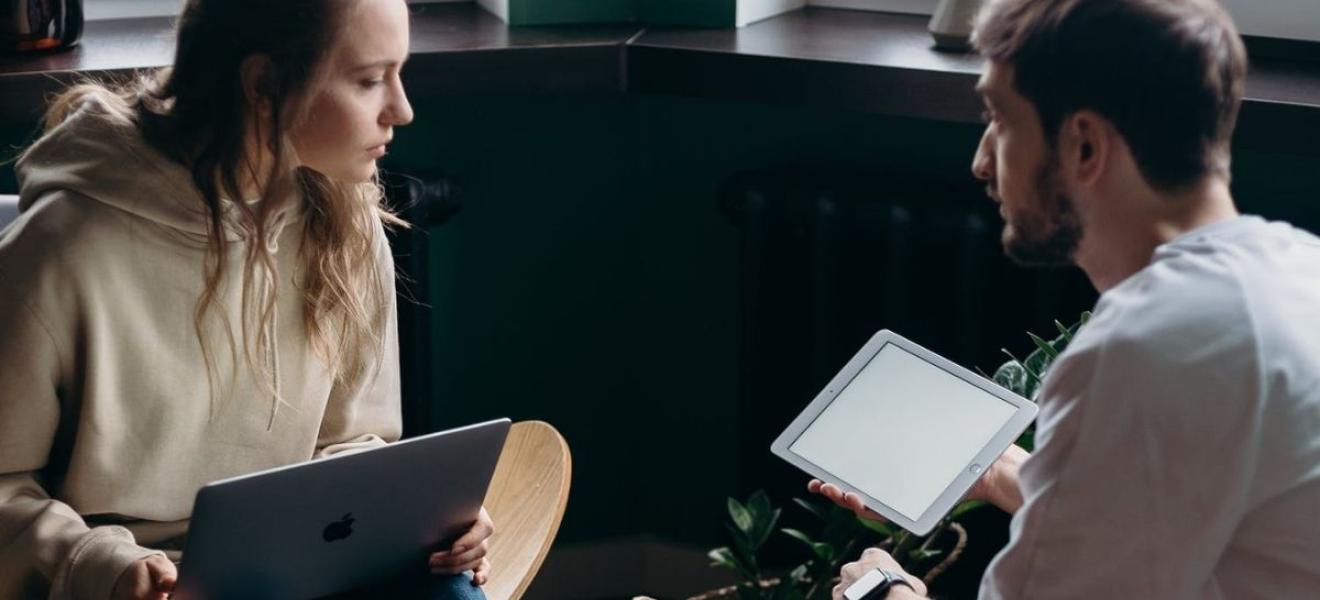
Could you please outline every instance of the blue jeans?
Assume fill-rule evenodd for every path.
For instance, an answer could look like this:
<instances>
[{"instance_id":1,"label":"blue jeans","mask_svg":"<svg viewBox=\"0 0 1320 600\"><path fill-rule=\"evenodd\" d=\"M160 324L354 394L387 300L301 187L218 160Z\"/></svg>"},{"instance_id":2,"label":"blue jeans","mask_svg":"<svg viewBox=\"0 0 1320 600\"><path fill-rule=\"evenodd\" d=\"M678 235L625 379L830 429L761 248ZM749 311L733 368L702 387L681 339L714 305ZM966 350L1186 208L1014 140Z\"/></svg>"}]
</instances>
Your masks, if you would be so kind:
<instances>
[{"instance_id":1,"label":"blue jeans","mask_svg":"<svg viewBox=\"0 0 1320 600\"><path fill-rule=\"evenodd\" d=\"M473 585L471 571L458 575L446 576L423 574L406 576L376 583L345 593L335 595L326 600L365 600L379 598L397 598L403 600L486 600L486 596L478 586Z\"/></svg>"}]
</instances>

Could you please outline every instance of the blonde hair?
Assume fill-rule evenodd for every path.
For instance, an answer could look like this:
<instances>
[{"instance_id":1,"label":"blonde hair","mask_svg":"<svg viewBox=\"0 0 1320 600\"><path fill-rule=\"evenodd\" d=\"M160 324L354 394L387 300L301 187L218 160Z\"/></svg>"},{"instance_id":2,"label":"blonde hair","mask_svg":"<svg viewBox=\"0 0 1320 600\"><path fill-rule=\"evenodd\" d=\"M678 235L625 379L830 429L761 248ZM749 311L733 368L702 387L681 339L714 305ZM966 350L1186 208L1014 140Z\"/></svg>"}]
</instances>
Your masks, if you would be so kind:
<instances>
[{"instance_id":1,"label":"blonde hair","mask_svg":"<svg viewBox=\"0 0 1320 600\"><path fill-rule=\"evenodd\" d=\"M271 284L279 280L275 259L266 243L285 199L295 196L302 205L300 268L304 327L312 349L339 383L353 382L381 364L391 294L378 252L389 252L377 231L384 227L407 225L384 205L384 191L375 177L367 183L344 183L295 164L282 134L307 118L312 97L325 75L327 59L352 0L189 0L180 16L174 65L122 81L89 82L73 86L53 99L43 120L48 131L64 120L89 95L136 124L149 144L188 168L205 204L207 219L205 286L194 311L194 328L205 358L214 411L217 396L216 361L205 332L206 319L213 312L222 322L234 368L230 380L237 376L239 345L248 365L264 375L262 383L283 404L273 360L273 341L265 336L275 317L275 294L263 294L254 286L264 278ZM216 310L229 268L227 228L236 229L247 242L242 269L241 345L235 341L226 311ZM255 54L270 58L270 72L261 82L261 93L271 106L263 122L244 96L240 79L242 62ZM248 135L254 122L272 135L258 141L267 153L268 168L259 173ZM240 181L256 181L260 196L254 201L244 201Z\"/></svg>"}]
</instances>

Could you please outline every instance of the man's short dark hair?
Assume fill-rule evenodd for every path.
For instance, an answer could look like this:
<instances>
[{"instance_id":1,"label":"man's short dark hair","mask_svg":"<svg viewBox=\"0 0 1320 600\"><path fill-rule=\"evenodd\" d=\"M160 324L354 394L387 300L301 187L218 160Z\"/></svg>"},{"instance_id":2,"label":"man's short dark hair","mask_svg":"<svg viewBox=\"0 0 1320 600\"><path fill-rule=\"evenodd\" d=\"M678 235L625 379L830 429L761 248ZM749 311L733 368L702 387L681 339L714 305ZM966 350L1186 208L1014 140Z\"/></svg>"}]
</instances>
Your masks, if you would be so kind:
<instances>
[{"instance_id":1,"label":"man's short dark hair","mask_svg":"<svg viewBox=\"0 0 1320 600\"><path fill-rule=\"evenodd\" d=\"M1063 120L1080 109L1091 109L1108 119L1127 142L1144 177L1156 189L1175 190L1194 184L1211 174L1229 178L1230 142L1243 92L1247 61L1243 44L1228 14L1212 0L991 0L978 17L974 35L975 47L990 61L1013 67L1016 90L1035 105L1049 144L1053 147Z\"/></svg>"}]
</instances>

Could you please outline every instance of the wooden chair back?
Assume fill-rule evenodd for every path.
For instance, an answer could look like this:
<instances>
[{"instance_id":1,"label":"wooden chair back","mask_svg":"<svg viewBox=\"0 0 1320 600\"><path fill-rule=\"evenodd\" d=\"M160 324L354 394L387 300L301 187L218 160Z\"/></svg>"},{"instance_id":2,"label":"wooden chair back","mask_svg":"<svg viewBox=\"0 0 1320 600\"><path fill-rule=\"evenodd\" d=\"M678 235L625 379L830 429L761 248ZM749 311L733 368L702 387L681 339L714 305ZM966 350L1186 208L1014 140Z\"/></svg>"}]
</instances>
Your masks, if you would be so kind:
<instances>
[{"instance_id":1,"label":"wooden chair back","mask_svg":"<svg viewBox=\"0 0 1320 600\"><path fill-rule=\"evenodd\" d=\"M496 530L490 541L489 557L492 567L491 576L483 589L489 600L517 600L523 595L545 558L554 539L566 508L571 478L571 454L564 439L550 424L539 421L523 421L512 425L485 500L485 506L494 521Z\"/></svg>"}]
</instances>

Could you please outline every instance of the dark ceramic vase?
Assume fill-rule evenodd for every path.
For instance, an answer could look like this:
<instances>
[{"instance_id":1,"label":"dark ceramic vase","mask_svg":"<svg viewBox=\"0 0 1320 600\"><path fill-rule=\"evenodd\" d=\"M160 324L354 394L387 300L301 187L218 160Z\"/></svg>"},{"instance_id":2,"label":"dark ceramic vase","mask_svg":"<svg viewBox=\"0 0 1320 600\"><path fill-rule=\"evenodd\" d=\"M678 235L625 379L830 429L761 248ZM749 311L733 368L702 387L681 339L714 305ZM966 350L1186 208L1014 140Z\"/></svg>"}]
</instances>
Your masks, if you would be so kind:
<instances>
[{"instance_id":1,"label":"dark ceramic vase","mask_svg":"<svg viewBox=\"0 0 1320 600\"><path fill-rule=\"evenodd\" d=\"M82 0L0 0L0 52L9 54L46 51L71 47L77 43L83 30L84 17Z\"/></svg>"}]
</instances>

